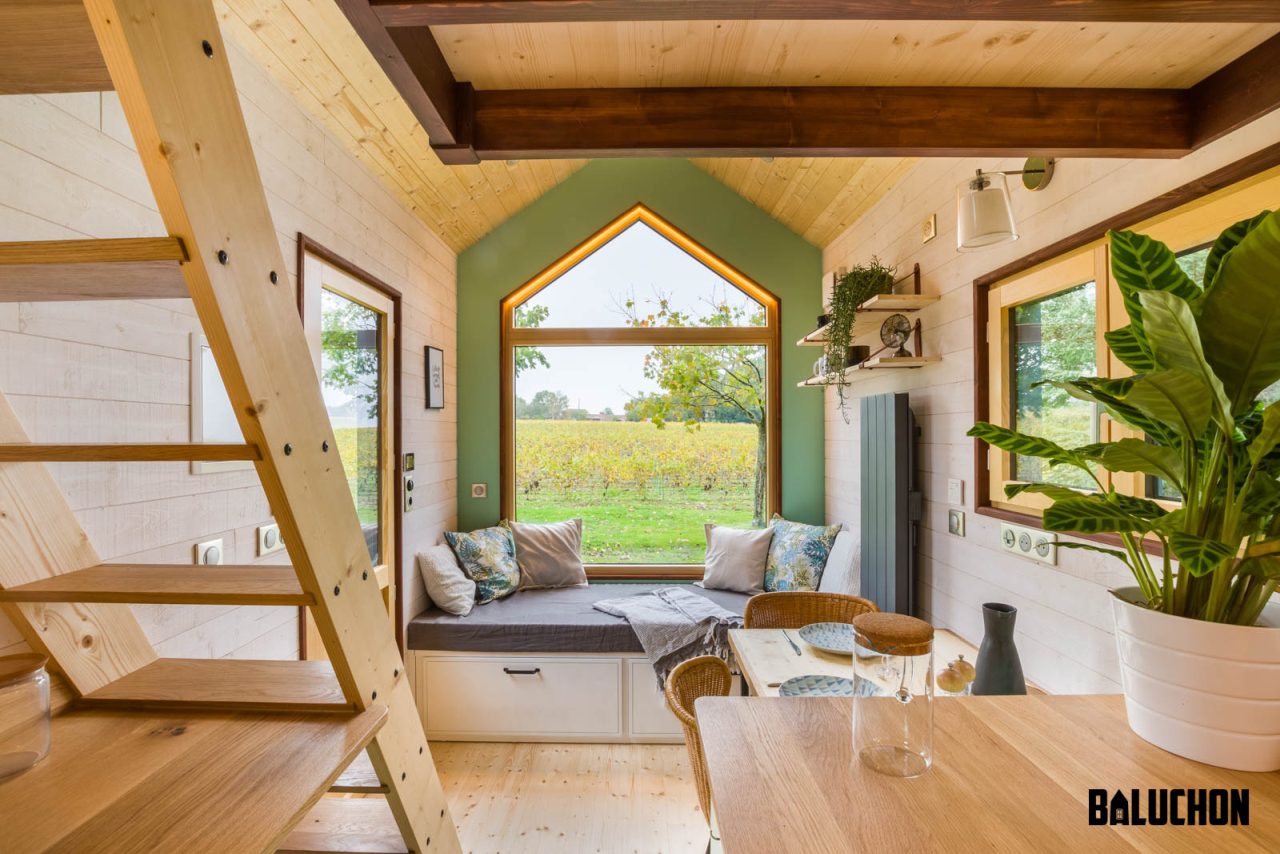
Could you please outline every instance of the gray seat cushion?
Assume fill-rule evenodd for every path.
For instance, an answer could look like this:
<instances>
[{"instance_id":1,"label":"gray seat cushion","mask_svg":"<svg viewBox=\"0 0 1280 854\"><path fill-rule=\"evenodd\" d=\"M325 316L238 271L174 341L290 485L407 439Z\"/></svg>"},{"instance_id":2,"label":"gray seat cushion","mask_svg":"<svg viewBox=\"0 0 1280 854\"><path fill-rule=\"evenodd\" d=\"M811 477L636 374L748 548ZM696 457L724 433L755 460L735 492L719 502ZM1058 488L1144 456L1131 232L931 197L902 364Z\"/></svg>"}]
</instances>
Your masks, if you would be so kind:
<instances>
[{"instance_id":1,"label":"gray seat cushion","mask_svg":"<svg viewBox=\"0 0 1280 854\"><path fill-rule=\"evenodd\" d=\"M599 600L642 593L673 585L658 583L631 584L615 583L593 583L585 587L521 591L506 598L475 607L469 615L461 618L433 608L409 622L407 642L410 649L468 652L499 652L642 653L642 648L631 626L624 620L594 609L593 604ZM727 591L707 590L690 585L688 589L710 599L733 613L741 615L749 596Z\"/></svg>"}]
</instances>

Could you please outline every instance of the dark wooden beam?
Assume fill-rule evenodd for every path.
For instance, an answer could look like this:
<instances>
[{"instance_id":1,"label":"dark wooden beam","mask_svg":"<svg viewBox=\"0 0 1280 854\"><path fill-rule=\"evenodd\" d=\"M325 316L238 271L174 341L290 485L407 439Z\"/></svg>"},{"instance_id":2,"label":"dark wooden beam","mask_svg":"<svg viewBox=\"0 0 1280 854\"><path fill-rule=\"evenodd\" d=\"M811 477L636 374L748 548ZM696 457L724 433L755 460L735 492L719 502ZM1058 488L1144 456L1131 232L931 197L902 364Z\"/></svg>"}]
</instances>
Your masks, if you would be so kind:
<instances>
[{"instance_id":1,"label":"dark wooden beam","mask_svg":"<svg viewBox=\"0 0 1280 854\"><path fill-rule=\"evenodd\" d=\"M480 159L505 159L646 156L942 156L1180 157L1191 150L1191 118L1186 91L1028 88L839 87L520 90L479 90L474 93L473 142Z\"/></svg>"},{"instance_id":2,"label":"dark wooden beam","mask_svg":"<svg viewBox=\"0 0 1280 854\"><path fill-rule=\"evenodd\" d=\"M414 26L464 24L679 20L903 20L1203 23L1280 23L1280 4L1269 0L851 0L624 0L372 0L378 15L387 26Z\"/></svg>"},{"instance_id":3,"label":"dark wooden beam","mask_svg":"<svg viewBox=\"0 0 1280 854\"><path fill-rule=\"evenodd\" d=\"M371 8L369 0L338 0L338 4L360 37L368 47L427 133L431 146L445 163L478 163L465 134L466 122L459 119L460 112L469 117L469 84L458 84L429 28L425 26L386 28Z\"/></svg>"},{"instance_id":4,"label":"dark wooden beam","mask_svg":"<svg viewBox=\"0 0 1280 854\"><path fill-rule=\"evenodd\" d=\"M1193 145L1198 148L1280 107L1280 35L1276 35L1198 83L1189 90L1193 113Z\"/></svg>"}]
</instances>

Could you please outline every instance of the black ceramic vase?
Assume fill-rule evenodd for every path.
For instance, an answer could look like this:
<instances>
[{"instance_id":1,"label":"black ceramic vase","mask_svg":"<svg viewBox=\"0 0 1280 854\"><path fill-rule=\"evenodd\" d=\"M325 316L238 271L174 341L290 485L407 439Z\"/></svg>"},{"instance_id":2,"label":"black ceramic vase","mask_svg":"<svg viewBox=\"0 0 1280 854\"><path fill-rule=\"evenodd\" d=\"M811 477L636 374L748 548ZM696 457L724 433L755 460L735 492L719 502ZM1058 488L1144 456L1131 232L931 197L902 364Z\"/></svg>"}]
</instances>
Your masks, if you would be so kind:
<instances>
[{"instance_id":1,"label":"black ceramic vase","mask_svg":"<svg viewBox=\"0 0 1280 854\"><path fill-rule=\"evenodd\" d=\"M998 603L987 603L983 605L984 635L975 666L976 674L971 690L974 695L1016 695L1027 694L1026 685L1017 649L1014 642L1013 633L1017 609L1010 605Z\"/></svg>"}]
</instances>

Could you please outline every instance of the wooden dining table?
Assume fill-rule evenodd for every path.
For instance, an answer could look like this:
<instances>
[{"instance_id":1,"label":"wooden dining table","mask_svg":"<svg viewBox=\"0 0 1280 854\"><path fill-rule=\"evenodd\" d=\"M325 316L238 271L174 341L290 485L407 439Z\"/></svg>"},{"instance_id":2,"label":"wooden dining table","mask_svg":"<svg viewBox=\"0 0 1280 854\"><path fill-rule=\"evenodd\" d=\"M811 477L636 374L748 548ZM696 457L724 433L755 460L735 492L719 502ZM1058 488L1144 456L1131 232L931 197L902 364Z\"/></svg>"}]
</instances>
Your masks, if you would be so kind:
<instances>
[{"instance_id":1,"label":"wooden dining table","mask_svg":"<svg viewBox=\"0 0 1280 854\"><path fill-rule=\"evenodd\" d=\"M1185 760L1142 741L1127 726L1121 695L1035 695L995 697L941 697L934 700L934 759L932 769L912 780L882 775L857 761L852 747L852 698L703 697L695 703L711 785L713 810L724 854L844 854L848 852L1181 852L1280 852L1280 774L1235 772ZM1150 792L1191 789L1248 790L1248 826L1174 826L1090 824L1091 790L1101 790L1109 802L1117 791L1127 803L1132 792L1145 816Z\"/></svg>"}]
</instances>

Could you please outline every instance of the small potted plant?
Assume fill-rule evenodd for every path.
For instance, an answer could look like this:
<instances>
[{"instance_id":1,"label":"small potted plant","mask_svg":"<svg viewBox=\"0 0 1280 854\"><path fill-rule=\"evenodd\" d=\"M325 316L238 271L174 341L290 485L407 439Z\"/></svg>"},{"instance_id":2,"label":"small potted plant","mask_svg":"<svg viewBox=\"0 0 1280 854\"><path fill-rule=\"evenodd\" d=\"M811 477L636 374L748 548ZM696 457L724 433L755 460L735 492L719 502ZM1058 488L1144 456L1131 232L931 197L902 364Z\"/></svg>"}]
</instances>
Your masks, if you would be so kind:
<instances>
[{"instance_id":1,"label":"small potted plant","mask_svg":"<svg viewBox=\"0 0 1280 854\"><path fill-rule=\"evenodd\" d=\"M1119 549L1093 543L1061 542L1059 546L1099 550L1127 564L1137 585L1113 591L1113 611L1129 725L1139 736L1171 752L1214 765L1248 771L1280 771L1280 606L1272 599L1280 579L1280 403L1271 387L1280 380L1280 213L1265 212L1223 231L1209 253L1201 283L1190 279L1165 244L1128 231L1109 233L1113 271L1131 323L1105 335L1110 351L1135 373L1125 378L1086 377L1052 384L1099 407L1136 436L1072 449L982 421L968 433L1004 451L1086 471L1097 488L1083 491L1039 482L1008 485L1007 495L1037 491L1053 501L1042 518L1045 529L1069 533L1118 535ZM1140 473L1161 478L1182 496L1176 509L1105 487L1099 471Z\"/></svg>"},{"instance_id":2,"label":"small potted plant","mask_svg":"<svg viewBox=\"0 0 1280 854\"><path fill-rule=\"evenodd\" d=\"M824 351L826 368L825 382L837 387L842 413L845 407L844 389L850 381L842 372L849 366L852 350L852 331L857 310L861 305L874 296L890 292L894 283L894 269L883 265L874 256L870 262L856 266L837 278L833 286Z\"/></svg>"}]
</instances>

